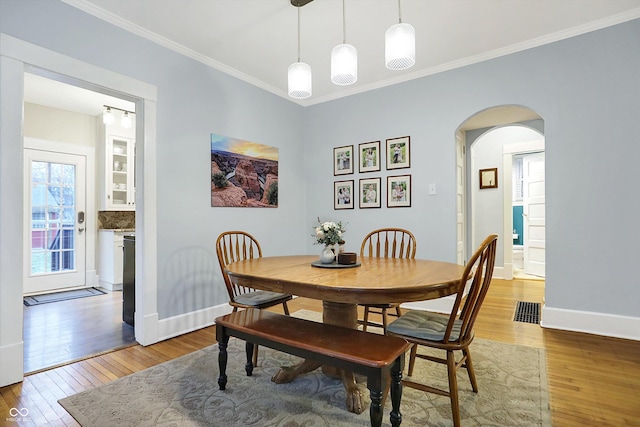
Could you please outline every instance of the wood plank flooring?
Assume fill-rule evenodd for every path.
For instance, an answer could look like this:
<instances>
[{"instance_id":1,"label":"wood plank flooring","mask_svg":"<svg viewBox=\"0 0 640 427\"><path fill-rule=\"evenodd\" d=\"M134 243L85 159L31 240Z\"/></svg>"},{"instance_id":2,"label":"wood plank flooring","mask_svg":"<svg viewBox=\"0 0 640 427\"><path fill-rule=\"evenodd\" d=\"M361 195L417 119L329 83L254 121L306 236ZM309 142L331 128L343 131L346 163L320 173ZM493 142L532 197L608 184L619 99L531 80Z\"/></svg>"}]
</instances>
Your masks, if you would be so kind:
<instances>
[{"instance_id":1,"label":"wood plank flooring","mask_svg":"<svg viewBox=\"0 0 640 427\"><path fill-rule=\"evenodd\" d=\"M24 307L24 368L26 373L31 373L135 343L133 327L122 321L122 291L114 291L106 294L39 305Z\"/></svg>"},{"instance_id":2,"label":"wood plank flooring","mask_svg":"<svg viewBox=\"0 0 640 427\"><path fill-rule=\"evenodd\" d=\"M537 325L512 321L516 301L542 302L544 282L515 280L511 281L494 280L476 324L476 335L481 338L542 348L546 350L547 365L552 421L554 426L640 426L640 342L602 337L586 334L542 329ZM209 327L146 347L137 345L25 377L22 383L0 388L0 424L9 419L10 408L27 408L30 414L21 422L7 421L7 425L31 425L74 426L78 425L56 401L60 398L107 383L115 379L180 356L215 343L215 327ZM321 311L321 302L299 298L289 303L292 311L303 309Z\"/></svg>"}]
</instances>

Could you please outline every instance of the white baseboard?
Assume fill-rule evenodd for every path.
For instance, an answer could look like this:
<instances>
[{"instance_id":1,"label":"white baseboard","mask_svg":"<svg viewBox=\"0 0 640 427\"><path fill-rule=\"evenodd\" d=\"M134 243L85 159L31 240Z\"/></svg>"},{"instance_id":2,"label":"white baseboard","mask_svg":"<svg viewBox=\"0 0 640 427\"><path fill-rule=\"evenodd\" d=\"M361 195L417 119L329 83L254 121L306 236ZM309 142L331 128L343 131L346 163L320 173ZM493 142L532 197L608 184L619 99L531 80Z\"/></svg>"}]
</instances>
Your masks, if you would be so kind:
<instances>
[{"instance_id":1,"label":"white baseboard","mask_svg":"<svg viewBox=\"0 0 640 427\"><path fill-rule=\"evenodd\" d=\"M124 288L122 283L118 284L114 284L110 282L100 281L99 282L99 287L106 289L110 291L120 291Z\"/></svg>"},{"instance_id":2,"label":"white baseboard","mask_svg":"<svg viewBox=\"0 0 640 427\"><path fill-rule=\"evenodd\" d=\"M144 346L150 345L160 341L159 334L159 317L157 312L144 316L143 314L136 311L134 314L135 328L135 337L137 342Z\"/></svg>"},{"instance_id":3,"label":"white baseboard","mask_svg":"<svg viewBox=\"0 0 640 427\"><path fill-rule=\"evenodd\" d=\"M513 278L513 264L507 263L502 267L498 266L494 266L494 270L493 273L492 278L508 280L512 280Z\"/></svg>"},{"instance_id":4,"label":"white baseboard","mask_svg":"<svg viewBox=\"0 0 640 427\"><path fill-rule=\"evenodd\" d=\"M541 326L545 328L565 330L633 340L640 341L640 318L610 314L561 309L544 306L542 310Z\"/></svg>"},{"instance_id":5,"label":"white baseboard","mask_svg":"<svg viewBox=\"0 0 640 427\"><path fill-rule=\"evenodd\" d=\"M220 316L230 313L233 308L227 303L173 317L160 320L158 323L158 331L159 341L164 340L215 324L215 319Z\"/></svg>"},{"instance_id":6,"label":"white baseboard","mask_svg":"<svg viewBox=\"0 0 640 427\"><path fill-rule=\"evenodd\" d=\"M23 381L24 361L24 344L22 340L20 342L0 347L0 366L3 366L0 370L0 387L2 387Z\"/></svg>"}]
</instances>

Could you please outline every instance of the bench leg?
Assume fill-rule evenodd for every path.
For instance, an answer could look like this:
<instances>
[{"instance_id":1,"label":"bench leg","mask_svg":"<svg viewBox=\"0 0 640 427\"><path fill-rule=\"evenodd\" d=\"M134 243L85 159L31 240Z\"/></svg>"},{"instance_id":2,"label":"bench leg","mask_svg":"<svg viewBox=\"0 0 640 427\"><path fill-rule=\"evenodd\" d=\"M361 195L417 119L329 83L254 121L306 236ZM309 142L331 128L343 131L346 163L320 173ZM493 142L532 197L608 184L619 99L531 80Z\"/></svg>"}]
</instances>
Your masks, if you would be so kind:
<instances>
[{"instance_id":1,"label":"bench leg","mask_svg":"<svg viewBox=\"0 0 640 427\"><path fill-rule=\"evenodd\" d=\"M227 351L229 336L225 335L221 328L218 328L217 333L219 340L218 344L219 346L219 353L218 360L220 375L218 379L219 389L221 390L225 390L227 381L226 369L228 356Z\"/></svg>"},{"instance_id":2,"label":"bench leg","mask_svg":"<svg viewBox=\"0 0 640 427\"><path fill-rule=\"evenodd\" d=\"M372 427L380 427L382 424L383 413L382 402L382 396L383 394L381 390L375 390L371 389L370 392L371 403L370 406L370 421Z\"/></svg>"},{"instance_id":3,"label":"bench leg","mask_svg":"<svg viewBox=\"0 0 640 427\"><path fill-rule=\"evenodd\" d=\"M402 416L400 412L400 407L402 395L402 372L404 368L405 360L405 355L401 354L395 361L391 368L391 390L392 410L390 414L390 420L392 427L399 427L402 420Z\"/></svg>"},{"instance_id":4,"label":"bench leg","mask_svg":"<svg viewBox=\"0 0 640 427\"><path fill-rule=\"evenodd\" d=\"M367 387L370 392L370 400L371 400L369 412L370 412L370 420L371 426L376 426L378 427L382 425L383 413L383 400L384 390L386 390L389 383L389 370L388 369L381 369L371 372L367 376Z\"/></svg>"},{"instance_id":5,"label":"bench leg","mask_svg":"<svg viewBox=\"0 0 640 427\"><path fill-rule=\"evenodd\" d=\"M249 342L246 342L246 352L247 362L245 366L245 371L246 369L247 376L252 376L253 366L254 368L253 361L253 357L254 351L256 351L255 347L258 347L253 344Z\"/></svg>"}]
</instances>

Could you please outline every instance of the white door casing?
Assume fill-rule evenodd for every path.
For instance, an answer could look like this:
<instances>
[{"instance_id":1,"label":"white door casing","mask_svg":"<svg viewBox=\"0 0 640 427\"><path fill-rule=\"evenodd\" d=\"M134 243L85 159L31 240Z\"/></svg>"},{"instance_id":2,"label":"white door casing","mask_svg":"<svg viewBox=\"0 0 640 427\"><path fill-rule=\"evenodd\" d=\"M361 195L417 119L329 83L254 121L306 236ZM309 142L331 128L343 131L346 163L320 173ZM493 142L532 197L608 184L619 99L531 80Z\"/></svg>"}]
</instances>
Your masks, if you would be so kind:
<instances>
[{"instance_id":1,"label":"white door casing","mask_svg":"<svg viewBox=\"0 0 640 427\"><path fill-rule=\"evenodd\" d=\"M127 94L136 99L136 109L143 117L136 129L136 141L142 141L137 150L137 169L136 235L136 340L145 346L159 341L159 329L157 305L157 225L156 158L156 111L157 87L135 79L29 43L0 32L0 107L3 116L0 122L0 133L3 139L0 150L0 201L3 205L23 208L23 190L19 183L23 178L23 161L14 161L23 155L23 133L24 71L36 67L48 75L52 73L74 82L79 86L91 89L97 88L119 94ZM3 254L0 264L0 280L5 286L0 288L0 324L13 324L15 329L4 330L0 337L0 358L3 362L0 372L0 386L8 385L23 380L22 304L23 256L23 216L21 212L16 215L0 215L0 250Z\"/></svg>"},{"instance_id":2,"label":"white door casing","mask_svg":"<svg viewBox=\"0 0 640 427\"><path fill-rule=\"evenodd\" d=\"M466 161L465 134L461 131L456 132L456 225L457 263L463 266L466 262L465 239L466 232L465 219L466 212L465 205L466 196L465 194L466 178L465 169Z\"/></svg>"},{"instance_id":3,"label":"white door casing","mask_svg":"<svg viewBox=\"0 0 640 427\"><path fill-rule=\"evenodd\" d=\"M542 277L545 277L545 166L545 160L544 153L536 153L523 157L524 187L523 211L524 221L524 267L525 273Z\"/></svg>"}]
</instances>

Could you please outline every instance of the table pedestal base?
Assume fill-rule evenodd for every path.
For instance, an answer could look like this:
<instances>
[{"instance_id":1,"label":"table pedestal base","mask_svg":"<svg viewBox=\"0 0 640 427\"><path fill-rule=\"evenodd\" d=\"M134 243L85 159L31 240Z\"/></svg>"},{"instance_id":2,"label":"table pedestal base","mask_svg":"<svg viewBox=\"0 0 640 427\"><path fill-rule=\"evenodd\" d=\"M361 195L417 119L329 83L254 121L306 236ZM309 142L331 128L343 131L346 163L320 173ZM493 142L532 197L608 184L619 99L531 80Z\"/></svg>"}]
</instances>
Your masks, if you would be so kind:
<instances>
[{"instance_id":1,"label":"table pedestal base","mask_svg":"<svg viewBox=\"0 0 640 427\"><path fill-rule=\"evenodd\" d=\"M353 373L340 370L330 366L322 366L322 370L325 375L335 378L341 378L345 388L347 410L354 413L359 414L365 410L364 399L362 394L356 384L355 377ZM357 329L357 304L336 303L327 301L323 301L323 322L353 329ZM289 367L283 367L272 377L272 381L279 384L291 382L299 375L310 372L321 366L320 363L310 360L306 360L297 365Z\"/></svg>"}]
</instances>

